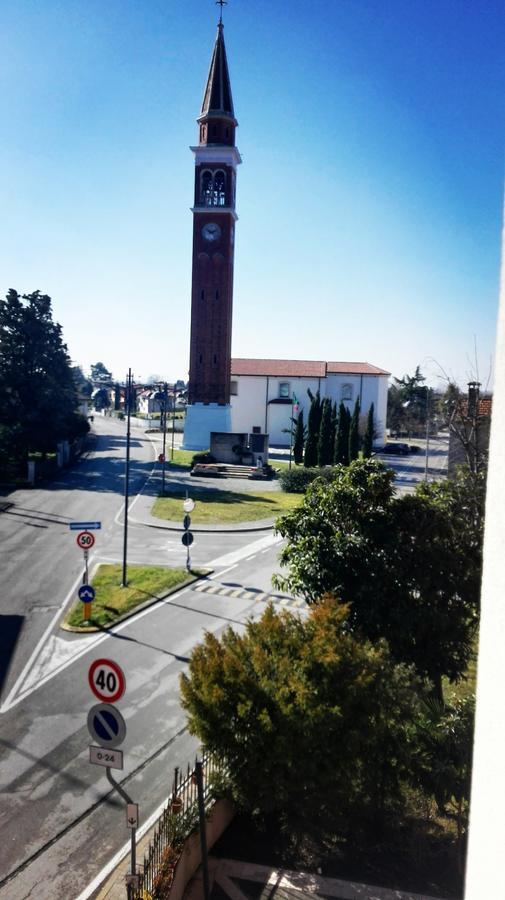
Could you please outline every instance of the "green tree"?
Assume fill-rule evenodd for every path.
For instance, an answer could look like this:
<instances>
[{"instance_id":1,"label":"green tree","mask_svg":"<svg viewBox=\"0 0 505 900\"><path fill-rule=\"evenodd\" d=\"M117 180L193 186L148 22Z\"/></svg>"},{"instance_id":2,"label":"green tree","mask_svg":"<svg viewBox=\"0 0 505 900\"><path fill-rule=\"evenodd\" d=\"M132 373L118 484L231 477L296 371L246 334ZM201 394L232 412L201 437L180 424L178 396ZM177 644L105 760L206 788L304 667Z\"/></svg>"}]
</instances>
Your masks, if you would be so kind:
<instances>
[{"instance_id":1,"label":"green tree","mask_svg":"<svg viewBox=\"0 0 505 900\"><path fill-rule=\"evenodd\" d=\"M359 400L357 397L349 427L349 461L351 462L359 457L359 447L360 441L359 430L360 408Z\"/></svg>"},{"instance_id":2,"label":"green tree","mask_svg":"<svg viewBox=\"0 0 505 900\"><path fill-rule=\"evenodd\" d=\"M114 410L116 411L120 410L121 406L121 390L120 385L117 381L114 386Z\"/></svg>"},{"instance_id":3,"label":"green tree","mask_svg":"<svg viewBox=\"0 0 505 900\"><path fill-rule=\"evenodd\" d=\"M250 620L241 634L229 628L219 637L208 632L192 653L188 673L181 676L182 706L187 710L189 730L209 749L226 758L229 768L229 788L235 801L246 810L280 814L291 829L303 829L307 822L347 830L366 819L377 823L387 811L401 809L415 740L419 684L408 668L393 664L385 642L373 645L349 633L346 627L346 609L327 598L304 619L269 606L259 621Z\"/></svg>"},{"instance_id":4,"label":"green tree","mask_svg":"<svg viewBox=\"0 0 505 900\"><path fill-rule=\"evenodd\" d=\"M388 406L387 425L393 433L425 432L428 414L431 422L435 412L435 405L433 391L424 385L425 379L418 365L413 376L406 374L401 379L393 378L394 383L390 386L388 394Z\"/></svg>"},{"instance_id":5,"label":"green tree","mask_svg":"<svg viewBox=\"0 0 505 900\"><path fill-rule=\"evenodd\" d=\"M332 405L330 399L324 398L322 405L322 411L318 443L318 455L317 462L320 467L323 467L332 464L333 460L333 449L331 441L331 417Z\"/></svg>"},{"instance_id":6,"label":"green tree","mask_svg":"<svg viewBox=\"0 0 505 900\"><path fill-rule=\"evenodd\" d=\"M299 465L303 463L303 456L305 436L305 430L303 416L303 410L300 408L296 421L293 445L293 456L295 464Z\"/></svg>"},{"instance_id":7,"label":"green tree","mask_svg":"<svg viewBox=\"0 0 505 900\"><path fill-rule=\"evenodd\" d=\"M374 428L374 403L372 403L369 409L366 429L363 441L363 456L365 459L371 457L373 448L373 443L375 431Z\"/></svg>"},{"instance_id":8,"label":"green tree","mask_svg":"<svg viewBox=\"0 0 505 900\"><path fill-rule=\"evenodd\" d=\"M98 362L94 364L91 364L90 369L91 373L91 377L93 381L110 381L112 378L112 374L105 366L102 362Z\"/></svg>"},{"instance_id":9,"label":"green tree","mask_svg":"<svg viewBox=\"0 0 505 900\"><path fill-rule=\"evenodd\" d=\"M30 451L48 452L54 450L57 441L72 437L82 428L76 412L78 400L74 376L66 346L63 342L61 326L53 321L50 297L37 291L23 296L11 288L4 301L0 301L0 420L3 426L1 439L3 456L21 463Z\"/></svg>"},{"instance_id":10,"label":"green tree","mask_svg":"<svg viewBox=\"0 0 505 900\"><path fill-rule=\"evenodd\" d=\"M84 375L82 368L79 366L73 366L72 370L75 386L78 394L88 398L91 397L93 387L91 383Z\"/></svg>"},{"instance_id":11,"label":"green tree","mask_svg":"<svg viewBox=\"0 0 505 900\"><path fill-rule=\"evenodd\" d=\"M102 388L97 390L93 396L93 402L95 410L100 411L110 407L110 400L108 392L105 388Z\"/></svg>"},{"instance_id":12,"label":"green tree","mask_svg":"<svg viewBox=\"0 0 505 900\"><path fill-rule=\"evenodd\" d=\"M338 414L336 401L334 401L331 406L331 431L330 436L331 458L331 464L335 463L335 454L336 440L338 421Z\"/></svg>"},{"instance_id":13,"label":"green tree","mask_svg":"<svg viewBox=\"0 0 505 900\"><path fill-rule=\"evenodd\" d=\"M304 457L304 466L309 467L313 467L317 465L317 458L319 434L321 415L321 404L319 390L315 396L308 392L311 399L311 405L309 411L307 429L307 439L305 444Z\"/></svg>"},{"instance_id":14,"label":"green tree","mask_svg":"<svg viewBox=\"0 0 505 900\"><path fill-rule=\"evenodd\" d=\"M336 437L334 460L335 464L349 465L349 419L348 412L343 402L340 403Z\"/></svg>"},{"instance_id":15,"label":"green tree","mask_svg":"<svg viewBox=\"0 0 505 900\"><path fill-rule=\"evenodd\" d=\"M327 591L350 606L349 627L363 632L370 640L386 637L395 660L415 665L420 674L429 678L437 695L442 696L441 680L443 676L454 682L463 676L471 658L478 619L482 550L484 495L483 482L461 475L455 480L421 485L414 494L395 498L392 472L374 460L359 460L336 472L332 483L311 483L300 507L277 521L276 530L287 542L280 554L281 564L289 573L274 579L276 587L304 597L310 603L316 603Z\"/></svg>"}]
</instances>

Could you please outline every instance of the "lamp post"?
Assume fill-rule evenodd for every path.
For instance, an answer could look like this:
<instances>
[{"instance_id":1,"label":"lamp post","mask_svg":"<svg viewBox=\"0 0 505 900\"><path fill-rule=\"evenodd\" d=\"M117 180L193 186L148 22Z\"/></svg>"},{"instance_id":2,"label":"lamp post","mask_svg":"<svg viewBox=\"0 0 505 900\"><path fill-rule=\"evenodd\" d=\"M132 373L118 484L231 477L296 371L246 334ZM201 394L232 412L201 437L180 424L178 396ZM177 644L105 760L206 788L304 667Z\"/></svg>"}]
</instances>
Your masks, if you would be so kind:
<instances>
[{"instance_id":1,"label":"lamp post","mask_svg":"<svg viewBox=\"0 0 505 900\"><path fill-rule=\"evenodd\" d=\"M165 461L166 439L166 426L167 404L167 390L168 386L165 381L163 391L162 424L163 433L162 454L162 497L165 493Z\"/></svg>"}]
</instances>

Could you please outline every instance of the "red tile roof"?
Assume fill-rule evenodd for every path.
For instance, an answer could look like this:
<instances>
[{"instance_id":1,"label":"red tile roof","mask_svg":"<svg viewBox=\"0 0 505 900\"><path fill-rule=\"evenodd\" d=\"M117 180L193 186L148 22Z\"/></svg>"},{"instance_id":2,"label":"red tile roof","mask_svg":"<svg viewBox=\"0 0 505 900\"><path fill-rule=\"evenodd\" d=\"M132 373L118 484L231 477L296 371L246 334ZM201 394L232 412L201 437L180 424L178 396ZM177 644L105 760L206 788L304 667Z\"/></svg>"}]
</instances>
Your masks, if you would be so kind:
<instances>
[{"instance_id":1,"label":"red tile roof","mask_svg":"<svg viewBox=\"0 0 505 900\"><path fill-rule=\"evenodd\" d=\"M325 377L326 373L326 363L322 361L290 360L262 359L248 359L240 358L231 360L231 371L232 375L254 375L269 376L292 377Z\"/></svg>"},{"instance_id":2,"label":"red tile roof","mask_svg":"<svg viewBox=\"0 0 505 900\"><path fill-rule=\"evenodd\" d=\"M353 374L386 375L388 376L392 373L372 365L366 362L327 362L327 368L328 374Z\"/></svg>"},{"instance_id":3,"label":"red tile roof","mask_svg":"<svg viewBox=\"0 0 505 900\"><path fill-rule=\"evenodd\" d=\"M324 378L328 374L371 375L390 375L390 373L365 362L334 362L298 360L257 359L234 358L231 362L231 374L235 375L291 377L317 377Z\"/></svg>"}]
</instances>

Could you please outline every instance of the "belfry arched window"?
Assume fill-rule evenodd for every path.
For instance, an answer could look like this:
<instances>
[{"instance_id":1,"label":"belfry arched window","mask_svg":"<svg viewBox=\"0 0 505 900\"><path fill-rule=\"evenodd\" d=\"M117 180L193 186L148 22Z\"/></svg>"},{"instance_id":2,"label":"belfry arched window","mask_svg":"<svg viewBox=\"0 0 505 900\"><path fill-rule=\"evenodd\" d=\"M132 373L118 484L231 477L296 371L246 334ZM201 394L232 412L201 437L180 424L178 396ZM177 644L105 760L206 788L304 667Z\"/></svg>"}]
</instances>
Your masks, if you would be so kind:
<instances>
[{"instance_id":1,"label":"belfry arched window","mask_svg":"<svg viewBox=\"0 0 505 900\"><path fill-rule=\"evenodd\" d=\"M220 170L215 172L214 179L214 201L213 205L218 206L225 206L225 173Z\"/></svg>"},{"instance_id":2,"label":"belfry arched window","mask_svg":"<svg viewBox=\"0 0 505 900\"><path fill-rule=\"evenodd\" d=\"M204 206L226 206L226 177L224 171L218 170L213 173L208 170L203 170L201 177L201 183L200 204Z\"/></svg>"}]
</instances>

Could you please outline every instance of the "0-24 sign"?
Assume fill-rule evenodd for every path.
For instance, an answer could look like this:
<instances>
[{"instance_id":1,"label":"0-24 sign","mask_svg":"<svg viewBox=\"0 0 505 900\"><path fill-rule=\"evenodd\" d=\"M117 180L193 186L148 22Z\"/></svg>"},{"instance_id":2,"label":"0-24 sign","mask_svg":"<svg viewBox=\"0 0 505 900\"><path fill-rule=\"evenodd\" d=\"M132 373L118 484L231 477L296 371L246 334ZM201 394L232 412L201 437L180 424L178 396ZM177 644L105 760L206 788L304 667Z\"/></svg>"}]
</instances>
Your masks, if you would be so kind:
<instances>
[{"instance_id":1,"label":"0-24 sign","mask_svg":"<svg viewBox=\"0 0 505 900\"><path fill-rule=\"evenodd\" d=\"M88 674L88 679L91 690L98 699L106 703L114 703L118 701L124 693L126 685L124 673L118 664L111 660L107 659L97 659L91 665Z\"/></svg>"}]
</instances>

